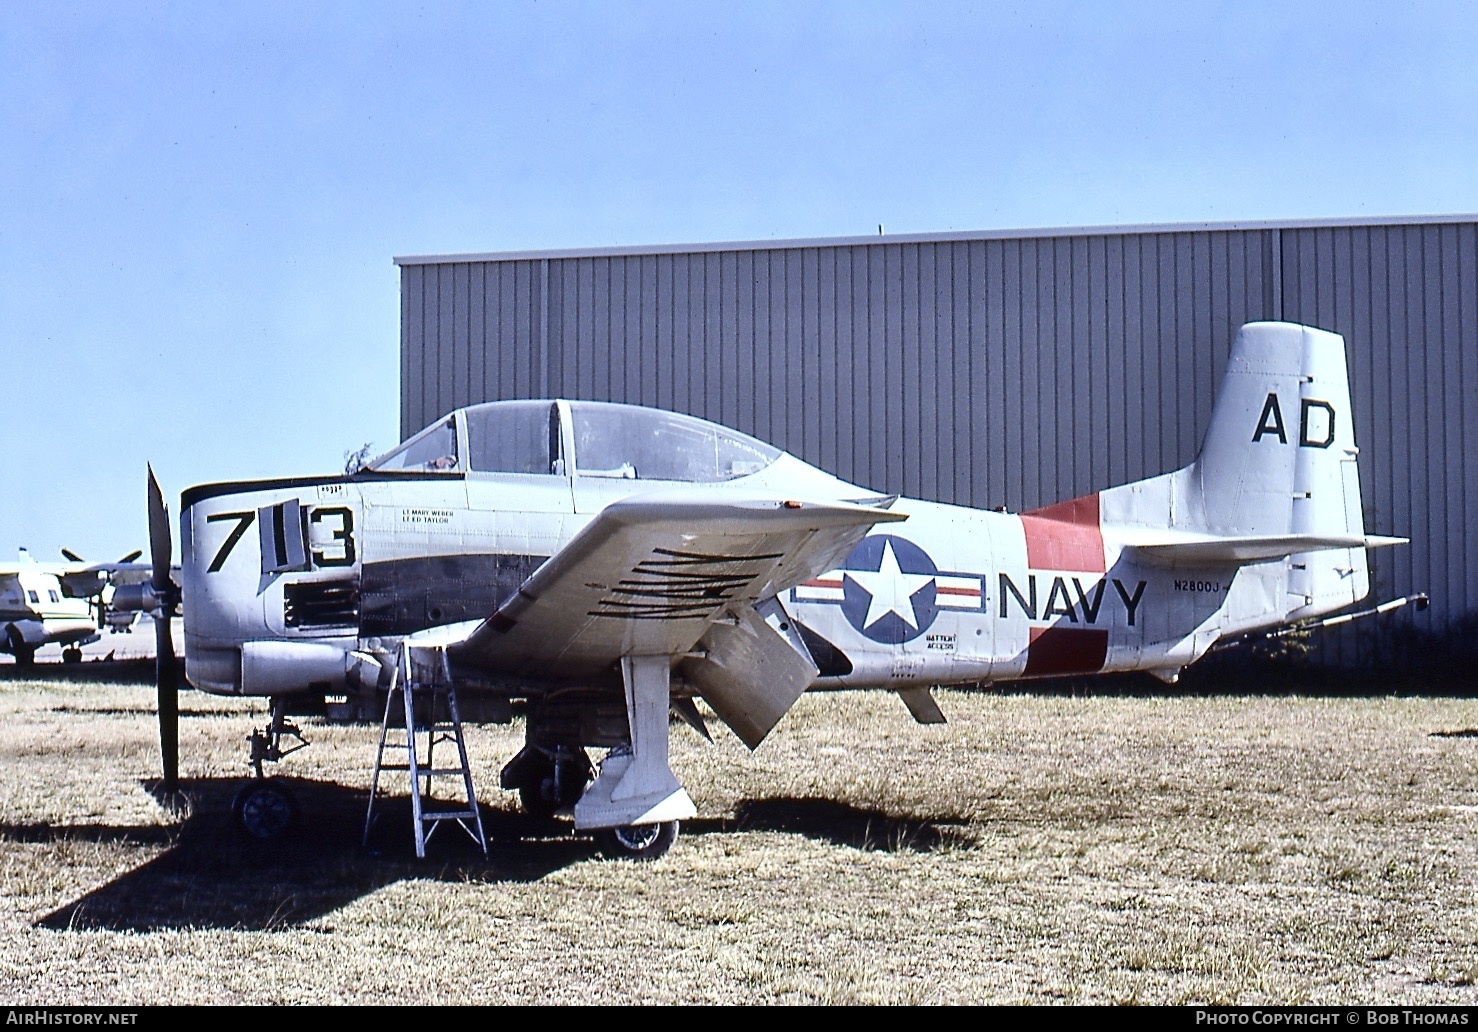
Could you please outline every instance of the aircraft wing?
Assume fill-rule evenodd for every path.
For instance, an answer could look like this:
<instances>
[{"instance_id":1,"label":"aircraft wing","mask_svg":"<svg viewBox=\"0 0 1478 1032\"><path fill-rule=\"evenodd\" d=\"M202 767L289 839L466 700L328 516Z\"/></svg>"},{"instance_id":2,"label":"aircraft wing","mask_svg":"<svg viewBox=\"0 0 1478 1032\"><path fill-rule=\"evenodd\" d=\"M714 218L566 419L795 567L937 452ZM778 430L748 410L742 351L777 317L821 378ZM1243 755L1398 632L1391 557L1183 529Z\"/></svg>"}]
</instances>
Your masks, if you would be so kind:
<instances>
[{"instance_id":1,"label":"aircraft wing","mask_svg":"<svg viewBox=\"0 0 1478 1032\"><path fill-rule=\"evenodd\" d=\"M87 563L79 560L62 562L37 560L23 552L20 562L12 564L0 564L0 577L14 576L20 573L36 573L56 576L68 598L84 598L99 594L109 583L116 582L131 574L139 578L151 576L152 568L148 563L140 563L127 559L114 562Z\"/></svg>"},{"instance_id":2,"label":"aircraft wing","mask_svg":"<svg viewBox=\"0 0 1478 1032\"><path fill-rule=\"evenodd\" d=\"M726 610L738 616L759 602L839 565L873 525L907 518L882 508L845 502L715 497L714 493L678 492L637 496L608 505L562 549L545 562L501 607L451 650L456 661L490 671L555 679L586 676L608 669L625 655L685 655Z\"/></svg>"}]
</instances>

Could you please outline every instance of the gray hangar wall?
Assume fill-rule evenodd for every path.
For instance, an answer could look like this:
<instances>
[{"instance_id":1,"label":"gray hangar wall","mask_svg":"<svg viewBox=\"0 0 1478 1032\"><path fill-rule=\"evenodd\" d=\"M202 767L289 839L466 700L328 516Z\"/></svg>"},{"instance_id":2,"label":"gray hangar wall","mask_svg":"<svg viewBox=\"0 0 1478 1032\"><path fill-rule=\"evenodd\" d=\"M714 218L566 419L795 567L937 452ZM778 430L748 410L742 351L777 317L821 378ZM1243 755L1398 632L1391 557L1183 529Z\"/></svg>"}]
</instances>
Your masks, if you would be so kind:
<instances>
[{"instance_id":1,"label":"gray hangar wall","mask_svg":"<svg viewBox=\"0 0 1478 1032\"><path fill-rule=\"evenodd\" d=\"M1233 334L1247 320L1289 319L1340 332L1348 344L1367 531L1411 537L1412 544L1372 553L1372 602L1423 591L1431 594L1434 609L1414 619L1436 631L1478 607L1478 540L1466 518L1478 501L1478 216L1372 222L1354 220L936 235L397 258L402 280L401 428L407 435L455 407L486 400L560 396L631 402L679 410L738 428L875 491L1018 511L1177 468L1195 457ZM1335 651L1348 660L1382 636L1380 619L1352 626Z\"/></svg>"}]
</instances>

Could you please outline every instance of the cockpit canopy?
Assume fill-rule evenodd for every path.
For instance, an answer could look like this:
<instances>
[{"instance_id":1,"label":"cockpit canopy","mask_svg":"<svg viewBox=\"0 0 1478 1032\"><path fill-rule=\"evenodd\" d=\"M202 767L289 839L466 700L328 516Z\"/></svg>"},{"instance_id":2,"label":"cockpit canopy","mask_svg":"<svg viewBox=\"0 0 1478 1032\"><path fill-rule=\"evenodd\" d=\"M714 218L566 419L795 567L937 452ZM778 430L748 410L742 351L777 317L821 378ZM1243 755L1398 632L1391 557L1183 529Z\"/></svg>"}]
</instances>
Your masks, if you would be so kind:
<instances>
[{"instance_id":1,"label":"cockpit canopy","mask_svg":"<svg viewBox=\"0 0 1478 1032\"><path fill-rule=\"evenodd\" d=\"M623 404L587 401L503 401L476 405L455 411L364 468L377 472L512 473L705 483L723 482L759 472L781 457L782 451L727 427L679 413Z\"/></svg>"}]
</instances>

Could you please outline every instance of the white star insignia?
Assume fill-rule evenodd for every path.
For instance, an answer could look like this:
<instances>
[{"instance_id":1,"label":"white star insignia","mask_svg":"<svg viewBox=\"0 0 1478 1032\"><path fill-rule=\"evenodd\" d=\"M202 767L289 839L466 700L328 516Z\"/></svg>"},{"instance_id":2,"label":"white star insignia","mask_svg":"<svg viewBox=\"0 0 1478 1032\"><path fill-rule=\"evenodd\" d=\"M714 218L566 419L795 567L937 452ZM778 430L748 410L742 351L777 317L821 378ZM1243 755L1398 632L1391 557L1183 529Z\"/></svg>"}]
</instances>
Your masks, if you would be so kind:
<instances>
[{"instance_id":1,"label":"white star insignia","mask_svg":"<svg viewBox=\"0 0 1478 1032\"><path fill-rule=\"evenodd\" d=\"M862 623L865 630L890 613L896 613L910 628L918 629L911 597L935 579L929 574L912 574L901 572L890 540L885 546L878 572L846 570L845 575L858 583L871 597L867 613Z\"/></svg>"}]
</instances>

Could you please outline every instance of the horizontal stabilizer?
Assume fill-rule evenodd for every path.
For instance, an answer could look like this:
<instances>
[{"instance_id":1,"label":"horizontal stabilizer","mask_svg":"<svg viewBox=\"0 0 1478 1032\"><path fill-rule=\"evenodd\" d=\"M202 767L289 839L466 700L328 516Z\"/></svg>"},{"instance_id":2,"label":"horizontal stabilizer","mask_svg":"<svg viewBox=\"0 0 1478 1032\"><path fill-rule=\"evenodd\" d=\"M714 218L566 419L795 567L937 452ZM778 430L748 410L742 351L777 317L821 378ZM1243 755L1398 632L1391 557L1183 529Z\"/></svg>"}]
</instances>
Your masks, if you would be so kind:
<instances>
[{"instance_id":1,"label":"horizontal stabilizer","mask_svg":"<svg viewBox=\"0 0 1478 1032\"><path fill-rule=\"evenodd\" d=\"M1247 563L1280 558L1293 554L1331 549L1375 548L1407 543L1409 539L1371 535L1326 534L1241 535L1227 536L1190 532L1133 528L1113 535L1148 561L1167 564Z\"/></svg>"}]
</instances>

